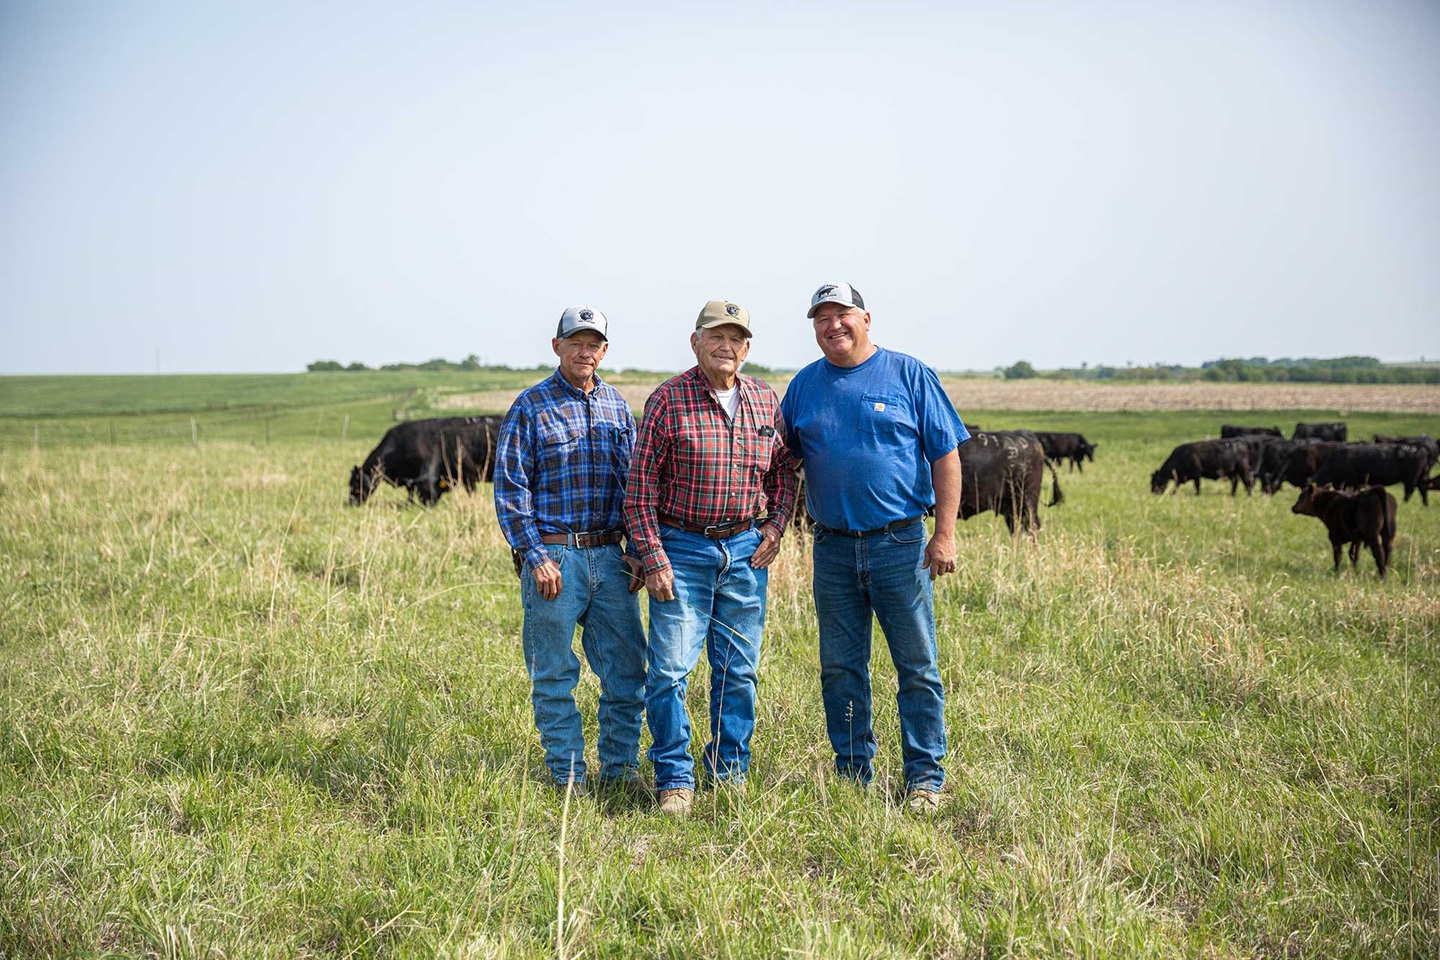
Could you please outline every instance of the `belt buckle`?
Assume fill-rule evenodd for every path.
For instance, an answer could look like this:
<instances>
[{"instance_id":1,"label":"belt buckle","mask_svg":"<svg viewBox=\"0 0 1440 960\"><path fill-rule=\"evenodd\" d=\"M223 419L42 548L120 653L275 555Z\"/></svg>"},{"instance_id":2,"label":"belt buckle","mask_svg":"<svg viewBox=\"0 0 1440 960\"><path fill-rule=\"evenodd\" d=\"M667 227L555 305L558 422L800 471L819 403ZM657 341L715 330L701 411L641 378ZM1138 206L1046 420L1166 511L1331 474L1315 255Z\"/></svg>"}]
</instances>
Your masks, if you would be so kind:
<instances>
[{"instance_id":1,"label":"belt buckle","mask_svg":"<svg viewBox=\"0 0 1440 960\"><path fill-rule=\"evenodd\" d=\"M582 549L587 549L597 545L600 535L592 532L586 532L582 533L574 534L575 546Z\"/></svg>"},{"instance_id":2,"label":"belt buckle","mask_svg":"<svg viewBox=\"0 0 1440 960\"><path fill-rule=\"evenodd\" d=\"M723 538L729 534L719 532L723 530L728 531L736 525L734 521L727 523L719 523L705 526L702 530L701 533L709 538L716 539Z\"/></svg>"}]
</instances>

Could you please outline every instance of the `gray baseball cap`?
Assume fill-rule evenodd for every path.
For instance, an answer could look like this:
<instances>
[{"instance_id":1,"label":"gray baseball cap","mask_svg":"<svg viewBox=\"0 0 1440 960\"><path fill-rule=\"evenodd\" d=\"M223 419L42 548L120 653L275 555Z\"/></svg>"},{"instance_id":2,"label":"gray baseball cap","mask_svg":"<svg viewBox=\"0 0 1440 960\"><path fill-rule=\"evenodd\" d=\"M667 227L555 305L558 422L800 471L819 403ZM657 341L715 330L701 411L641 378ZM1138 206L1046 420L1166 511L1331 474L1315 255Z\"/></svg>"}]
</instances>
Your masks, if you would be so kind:
<instances>
[{"instance_id":1,"label":"gray baseball cap","mask_svg":"<svg viewBox=\"0 0 1440 960\"><path fill-rule=\"evenodd\" d=\"M819 287L812 296L811 304L806 317L813 319L815 312L822 303L834 303L863 310L865 309L863 298L855 288L848 284L825 284Z\"/></svg>"},{"instance_id":2,"label":"gray baseball cap","mask_svg":"<svg viewBox=\"0 0 1440 960\"><path fill-rule=\"evenodd\" d=\"M557 327L556 338L566 339L586 329L597 333L608 342L608 320L601 311L585 306L574 306L564 310Z\"/></svg>"}]
</instances>

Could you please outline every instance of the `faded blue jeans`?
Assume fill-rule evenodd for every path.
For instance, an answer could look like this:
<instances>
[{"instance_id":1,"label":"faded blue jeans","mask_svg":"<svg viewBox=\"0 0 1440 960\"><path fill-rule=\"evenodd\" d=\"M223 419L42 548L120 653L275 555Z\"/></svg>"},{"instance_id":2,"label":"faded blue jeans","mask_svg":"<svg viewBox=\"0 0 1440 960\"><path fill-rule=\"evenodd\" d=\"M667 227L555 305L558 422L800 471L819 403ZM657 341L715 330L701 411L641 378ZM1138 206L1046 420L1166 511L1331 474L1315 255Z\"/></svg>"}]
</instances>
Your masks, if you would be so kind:
<instances>
[{"instance_id":1,"label":"faded blue jeans","mask_svg":"<svg viewBox=\"0 0 1440 960\"><path fill-rule=\"evenodd\" d=\"M544 547L562 571L562 592L553 600L546 600L540 593L528 568L521 574L524 617L522 636L526 667L532 683L532 707L549 771L556 784L586 781L585 745L582 720L572 695L581 673L573 642L577 624L581 629L581 643L587 662L600 681L597 749L601 781L622 781L637 777L645 669L645 635L639 614L638 597L629 592L627 570L620 545L585 548L551 545Z\"/></svg>"},{"instance_id":2,"label":"faded blue jeans","mask_svg":"<svg viewBox=\"0 0 1440 960\"><path fill-rule=\"evenodd\" d=\"M938 668L932 584L923 562L927 535L923 519L911 526L868 538L850 538L815 528L813 551L815 602L818 622L822 693L828 734L834 753L837 774L868 784L872 779L876 742L873 731L870 671L872 616L880 622L898 676L897 698L906 789L939 790L944 782L943 758L948 750L944 720L944 692Z\"/></svg>"},{"instance_id":3,"label":"faded blue jeans","mask_svg":"<svg viewBox=\"0 0 1440 960\"><path fill-rule=\"evenodd\" d=\"M768 570L752 568L750 558L762 541L758 530L750 529L720 541L661 524L661 541L671 564L676 598L662 603L650 598L649 670L646 683L646 716L654 740L649 753L658 790L695 786L694 764L689 754L691 730L686 704L689 674L697 665L702 647L707 651L710 668L710 740L702 752L706 773L715 781L742 782L748 770L755 717L756 679L766 607Z\"/></svg>"}]
</instances>

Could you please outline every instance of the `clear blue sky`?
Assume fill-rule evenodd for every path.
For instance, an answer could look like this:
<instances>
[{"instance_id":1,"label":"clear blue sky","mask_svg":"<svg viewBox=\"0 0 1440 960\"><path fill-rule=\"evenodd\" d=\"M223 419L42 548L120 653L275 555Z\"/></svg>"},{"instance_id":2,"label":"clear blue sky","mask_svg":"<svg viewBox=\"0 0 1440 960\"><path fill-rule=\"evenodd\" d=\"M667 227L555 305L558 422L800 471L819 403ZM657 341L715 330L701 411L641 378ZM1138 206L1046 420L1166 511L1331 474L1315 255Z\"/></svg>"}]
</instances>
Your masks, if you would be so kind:
<instances>
[{"instance_id":1,"label":"clear blue sky","mask_svg":"<svg viewBox=\"0 0 1440 960\"><path fill-rule=\"evenodd\" d=\"M0 22L0 373L155 371L209 371L293 371L318 358L375 363L468 355L520 366L549 361L554 322L569 303L599 306L613 322L609 367L681 368L693 361L686 339L705 300L728 297L752 311L755 362L795 367L819 355L803 311L820 282L851 281L868 297L876 341L946 369L987 369L1025 357L1038 366L1198 361L1221 356L1440 356L1440 2L1031 2L681 5L80 2L5 0Z\"/></svg>"}]
</instances>

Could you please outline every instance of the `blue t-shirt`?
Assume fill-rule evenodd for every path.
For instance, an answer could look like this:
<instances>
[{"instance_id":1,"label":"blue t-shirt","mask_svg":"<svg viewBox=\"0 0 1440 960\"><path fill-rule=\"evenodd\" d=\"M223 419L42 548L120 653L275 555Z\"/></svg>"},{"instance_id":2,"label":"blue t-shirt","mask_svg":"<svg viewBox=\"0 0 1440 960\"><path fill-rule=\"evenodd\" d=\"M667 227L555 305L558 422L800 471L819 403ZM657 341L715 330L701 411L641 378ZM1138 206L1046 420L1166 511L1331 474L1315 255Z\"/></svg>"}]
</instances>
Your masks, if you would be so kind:
<instances>
[{"instance_id":1,"label":"blue t-shirt","mask_svg":"<svg viewBox=\"0 0 1440 960\"><path fill-rule=\"evenodd\" d=\"M781 404L790 450L804 461L807 509L819 524L836 529L871 530L903 518L919 516L935 504L930 464L954 450L970 436L944 391L934 370L909 355L878 348L876 353L855 368L839 367L822 358L803 368L790 383Z\"/></svg>"}]
</instances>

